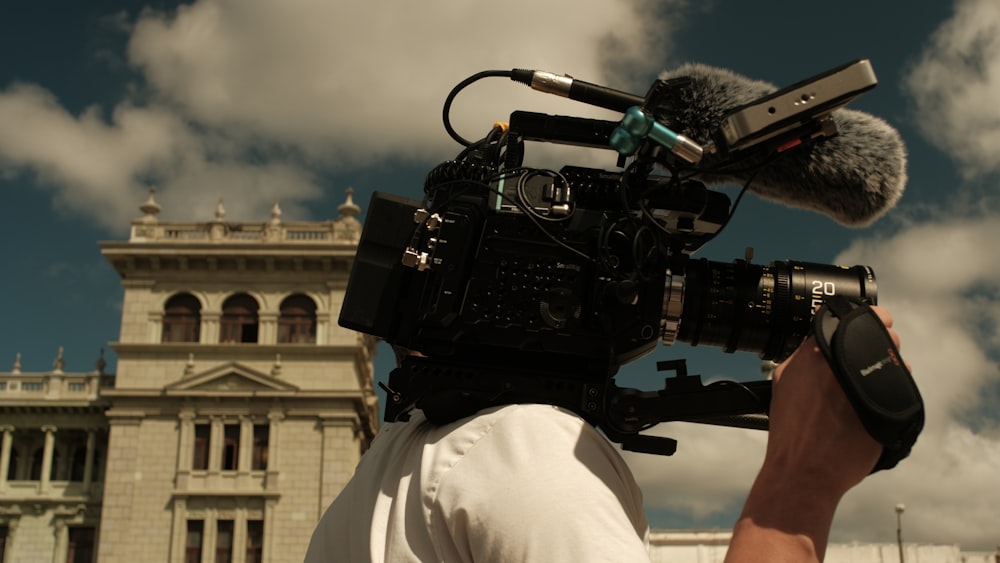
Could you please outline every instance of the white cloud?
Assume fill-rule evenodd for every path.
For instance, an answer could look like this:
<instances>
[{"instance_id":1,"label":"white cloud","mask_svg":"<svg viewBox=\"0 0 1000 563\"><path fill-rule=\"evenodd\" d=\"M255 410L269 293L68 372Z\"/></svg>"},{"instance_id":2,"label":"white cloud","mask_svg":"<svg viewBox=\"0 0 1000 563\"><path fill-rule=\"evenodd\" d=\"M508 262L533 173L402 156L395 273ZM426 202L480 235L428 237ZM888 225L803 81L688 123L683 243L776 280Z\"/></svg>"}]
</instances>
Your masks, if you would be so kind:
<instances>
[{"instance_id":1,"label":"white cloud","mask_svg":"<svg viewBox=\"0 0 1000 563\"><path fill-rule=\"evenodd\" d=\"M671 437L678 441L678 451L670 458L644 454L625 453L626 459L642 489L646 505L660 509L665 508L702 519L738 510L762 462L766 438L766 432L684 423L659 425L645 434Z\"/></svg>"},{"instance_id":2,"label":"white cloud","mask_svg":"<svg viewBox=\"0 0 1000 563\"><path fill-rule=\"evenodd\" d=\"M916 118L928 139L951 155L969 176L1000 171L1000 123L997 119L997 101L1000 97L1000 4L992 0L958 0L955 15L937 30L919 62L906 80L916 102Z\"/></svg>"},{"instance_id":3,"label":"white cloud","mask_svg":"<svg viewBox=\"0 0 1000 563\"><path fill-rule=\"evenodd\" d=\"M440 121L441 105L453 85L479 70L525 67L568 73L598 83L662 59L670 25L650 16L650 0L600 3L582 11L572 0L539 3L526 0L489 4L443 0L367 2L200 0L167 13L144 10L132 27L127 59L144 77L143 97L122 100L105 121L97 107L74 117L49 92L36 85L12 85L0 94L0 113L6 126L0 134L0 172L8 176L12 169L36 174L62 207L116 230L132 218L148 184L155 183L165 216L189 217L193 205L202 217L223 196L231 218L260 218L278 198L289 215L320 193L314 177L317 173L389 159L419 159L434 163L452 156L459 148L445 133ZM479 138L496 121L505 121L513 108L588 115L588 106L539 93L506 80L494 79L473 86L455 102L454 126L468 138Z\"/></svg>"},{"instance_id":4,"label":"white cloud","mask_svg":"<svg viewBox=\"0 0 1000 563\"><path fill-rule=\"evenodd\" d=\"M847 251L848 259L868 260L874 265L886 298L879 300L896 311L897 327L904 340L904 354L911 362L927 406L928 424L911 458L891 473L863 483L846 508L842 520L852 522L848 527L862 533L860 524L873 519L862 514L903 501L907 506L906 527L920 537L988 548L995 544L1000 492L1000 436L995 399L1000 380L1000 266L994 258L1000 234L1000 215L977 190L967 186L951 191L957 203L954 209L937 212L931 222L911 227L889 239L860 241ZM954 15L937 30L906 81L915 101L916 118L928 139L951 155L967 178L1000 172L1000 58L1000 5L989 0L958 0ZM995 195L996 184L987 180L984 187Z\"/></svg>"},{"instance_id":5,"label":"white cloud","mask_svg":"<svg viewBox=\"0 0 1000 563\"><path fill-rule=\"evenodd\" d=\"M125 217L133 213L121 206L129 199L120 197L135 187L134 171L165 165L184 136L184 129L171 114L153 110L143 110L125 105L119 106L111 117L111 123L105 123L97 108L88 109L78 116L69 114L50 92L29 84L15 84L0 93L0 119L5 125L0 131L0 163L33 171L42 182L56 190L58 204L85 214L97 217L112 216ZM134 202L127 205L134 210Z\"/></svg>"},{"instance_id":6,"label":"white cloud","mask_svg":"<svg viewBox=\"0 0 1000 563\"><path fill-rule=\"evenodd\" d=\"M158 199L174 217L207 219L218 198L225 197L232 218L261 217L277 198L288 200L284 207L294 213L300 200L318 195L318 189L309 172L281 162L256 164L240 159L240 147L222 137L200 135L176 115L159 106L140 108L124 102L114 108L109 121L104 121L98 108L90 108L76 117L61 107L53 94L35 85L15 84L0 93L0 146L0 164L6 168L31 171L44 187L53 191L56 205L67 212L86 216L110 230L120 230L138 213L137 206L151 182L161 189Z\"/></svg>"},{"instance_id":7,"label":"white cloud","mask_svg":"<svg viewBox=\"0 0 1000 563\"><path fill-rule=\"evenodd\" d=\"M444 133L440 123L440 108L451 87L476 71L521 66L570 73L599 82L608 75L602 42L617 41L619 50L635 60L650 58L650 37L666 36L665 28L657 34L641 33L645 22L630 2L602 3L595 9L580 10L569 0L541 4L520 0L497 5L451 1L355 3L204 0L170 14L146 13L137 24L129 46L130 60L141 68L158 95L198 121L297 148L315 158L337 163L370 161L390 156L439 159L458 148ZM560 102L508 81L493 79L473 87L455 103L456 125L468 138L483 135L494 121L504 121L513 108L556 107Z\"/></svg>"},{"instance_id":8,"label":"white cloud","mask_svg":"<svg viewBox=\"0 0 1000 563\"><path fill-rule=\"evenodd\" d=\"M1000 385L1000 344L997 320L1000 315L1000 264L993 260L995 241L1000 239L1000 217L987 215L946 219L905 230L891 237L859 240L836 259L840 263L871 263L878 277L881 304L893 311L896 329L902 337L902 352L911 365L925 402L928 422L911 456L893 470L866 480L846 498L835 525L840 539L875 539L878 527L893 518L892 508L898 503L906 504L907 531L923 540L986 547L995 541L997 508L1000 504L1000 488L996 487L1000 457L1000 439L997 434L997 404L982 403L986 389ZM977 427L968 426L971 418Z\"/></svg>"}]
</instances>

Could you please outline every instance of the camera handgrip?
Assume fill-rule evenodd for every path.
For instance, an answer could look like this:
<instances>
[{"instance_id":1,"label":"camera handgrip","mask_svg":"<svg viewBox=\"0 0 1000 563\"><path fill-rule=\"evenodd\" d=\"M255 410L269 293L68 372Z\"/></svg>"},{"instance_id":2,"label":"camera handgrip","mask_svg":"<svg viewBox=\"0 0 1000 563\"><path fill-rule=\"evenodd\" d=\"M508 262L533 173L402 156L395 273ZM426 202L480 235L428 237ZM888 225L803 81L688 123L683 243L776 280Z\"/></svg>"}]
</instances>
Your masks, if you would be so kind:
<instances>
[{"instance_id":1,"label":"camera handgrip","mask_svg":"<svg viewBox=\"0 0 1000 563\"><path fill-rule=\"evenodd\" d=\"M836 296L827 299L814 318L813 329L817 344L827 359L864 426L871 436L883 445L883 452L872 472L894 467L900 461L908 456L924 424L924 405L918 389L887 329L872 308L863 301Z\"/></svg>"}]
</instances>

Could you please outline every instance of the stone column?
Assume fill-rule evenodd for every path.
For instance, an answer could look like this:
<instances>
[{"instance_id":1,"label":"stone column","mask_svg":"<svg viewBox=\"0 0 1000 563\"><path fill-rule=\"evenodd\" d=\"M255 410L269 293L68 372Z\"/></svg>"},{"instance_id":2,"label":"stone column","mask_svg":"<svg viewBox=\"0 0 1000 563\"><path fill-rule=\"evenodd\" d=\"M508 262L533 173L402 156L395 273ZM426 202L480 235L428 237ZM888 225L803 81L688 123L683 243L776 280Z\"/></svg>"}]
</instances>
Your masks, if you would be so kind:
<instances>
[{"instance_id":1,"label":"stone column","mask_svg":"<svg viewBox=\"0 0 1000 563\"><path fill-rule=\"evenodd\" d=\"M273 344L277 343L277 330L278 312L260 312L258 315L258 344Z\"/></svg>"},{"instance_id":2,"label":"stone column","mask_svg":"<svg viewBox=\"0 0 1000 563\"><path fill-rule=\"evenodd\" d=\"M205 518L203 522L202 549L202 561L215 561L215 552L217 545L218 521L218 514L216 509L212 508L208 508L205 512Z\"/></svg>"},{"instance_id":3,"label":"stone column","mask_svg":"<svg viewBox=\"0 0 1000 563\"><path fill-rule=\"evenodd\" d=\"M245 563L246 553L246 542L247 536L246 532L247 520L247 512L245 502L241 502L236 510L233 521L233 535L232 540L231 563Z\"/></svg>"},{"instance_id":4,"label":"stone column","mask_svg":"<svg viewBox=\"0 0 1000 563\"><path fill-rule=\"evenodd\" d=\"M273 546L274 542L273 534L275 515L275 509L277 501L275 498L266 498L265 501L263 523L263 561L272 561L274 552Z\"/></svg>"},{"instance_id":5,"label":"stone column","mask_svg":"<svg viewBox=\"0 0 1000 563\"><path fill-rule=\"evenodd\" d=\"M178 460L176 469L177 473L177 488L180 490L187 490L188 486L188 481L193 463L194 435L194 421L195 415L192 409L183 409L179 414L179 443Z\"/></svg>"},{"instance_id":6,"label":"stone column","mask_svg":"<svg viewBox=\"0 0 1000 563\"><path fill-rule=\"evenodd\" d=\"M323 345L333 344L330 339L331 314L328 312L323 312L317 311L316 316L316 325L315 329L316 333L316 344Z\"/></svg>"},{"instance_id":7,"label":"stone column","mask_svg":"<svg viewBox=\"0 0 1000 563\"><path fill-rule=\"evenodd\" d=\"M183 563L185 556L187 535L186 498L179 497L174 499L173 512L173 527L171 539L171 552L168 559L169 563Z\"/></svg>"},{"instance_id":8,"label":"stone column","mask_svg":"<svg viewBox=\"0 0 1000 563\"><path fill-rule=\"evenodd\" d=\"M240 431L239 438L239 447L237 465L237 470L242 473L249 473L251 469L252 463L253 435L253 422L248 416L239 416Z\"/></svg>"},{"instance_id":9,"label":"stone column","mask_svg":"<svg viewBox=\"0 0 1000 563\"><path fill-rule=\"evenodd\" d=\"M42 467L40 478L40 491L47 492L50 486L54 447L56 427L51 425L46 425L41 428L45 434Z\"/></svg>"},{"instance_id":10,"label":"stone column","mask_svg":"<svg viewBox=\"0 0 1000 563\"><path fill-rule=\"evenodd\" d=\"M15 563L13 554L19 548L18 541L18 528L20 524L20 518L13 518L8 521L8 534L5 547L5 554L2 563Z\"/></svg>"},{"instance_id":11,"label":"stone column","mask_svg":"<svg viewBox=\"0 0 1000 563\"><path fill-rule=\"evenodd\" d=\"M85 461L83 480L83 488L85 493L89 491L93 478L93 474L96 445L96 430L92 429L87 429L87 435Z\"/></svg>"},{"instance_id":12,"label":"stone column","mask_svg":"<svg viewBox=\"0 0 1000 563\"><path fill-rule=\"evenodd\" d=\"M149 313L149 325L150 343L160 343L163 337L163 319L164 315L162 311L153 311Z\"/></svg>"},{"instance_id":13,"label":"stone column","mask_svg":"<svg viewBox=\"0 0 1000 563\"><path fill-rule=\"evenodd\" d=\"M53 551L52 563L61 563L66 560L68 553L68 535L69 535L67 523L63 518L57 518L54 522L54 529L55 547Z\"/></svg>"},{"instance_id":14,"label":"stone column","mask_svg":"<svg viewBox=\"0 0 1000 563\"><path fill-rule=\"evenodd\" d=\"M205 344L218 344L220 337L220 327L221 311L215 311L211 312L201 311L200 343Z\"/></svg>"},{"instance_id":15,"label":"stone column","mask_svg":"<svg viewBox=\"0 0 1000 563\"><path fill-rule=\"evenodd\" d=\"M0 427L3 433L2 444L0 447L0 491L6 490L7 486L7 478L10 468L13 434L14 427L10 425Z\"/></svg>"},{"instance_id":16,"label":"stone column","mask_svg":"<svg viewBox=\"0 0 1000 563\"><path fill-rule=\"evenodd\" d=\"M224 444L224 429L223 420L216 416L210 418L210 434L209 447L208 470L209 474L213 473L217 473L221 470L222 458L222 452Z\"/></svg>"},{"instance_id":17,"label":"stone column","mask_svg":"<svg viewBox=\"0 0 1000 563\"><path fill-rule=\"evenodd\" d=\"M285 415L280 409L272 409L268 414L269 428L265 489L269 491L273 491L278 489L279 463L279 457L278 453L279 439L278 440L280 423L283 419Z\"/></svg>"}]
</instances>

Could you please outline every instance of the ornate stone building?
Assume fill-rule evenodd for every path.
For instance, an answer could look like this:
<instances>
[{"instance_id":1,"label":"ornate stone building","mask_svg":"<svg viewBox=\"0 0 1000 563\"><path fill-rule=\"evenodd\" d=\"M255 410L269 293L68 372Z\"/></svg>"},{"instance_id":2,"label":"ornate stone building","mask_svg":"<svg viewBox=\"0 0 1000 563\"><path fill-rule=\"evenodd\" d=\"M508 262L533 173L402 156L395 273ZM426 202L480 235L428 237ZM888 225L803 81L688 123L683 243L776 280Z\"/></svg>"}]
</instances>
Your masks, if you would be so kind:
<instances>
[{"instance_id":1,"label":"ornate stone building","mask_svg":"<svg viewBox=\"0 0 1000 563\"><path fill-rule=\"evenodd\" d=\"M104 374L104 359L98 361L96 370L87 374L63 372L64 362L61 348L50 371L43 373L21 373L19 355L10 372L0 373L0 428L3 432L0 454L0 551L3 563L39 561L51 562L55 553L63 554L63 558L55 561L87 561L86 556L93 554L100 520L108 425L104 412L108 403L100 397L100 391L113 385L113 377Z\"/></svg>"},{"instance_id":2,"label":"ornate stone building","mask_svg":"<svg viewBox=\"0 0 1000 563\"><path fill-rule=\"evenodd\" d=\"M121 277L124 290L120 338L111 344L118 357L117 373L63 374L60 358L50 373L24 374L18 368L0 375L0 429L4 430L0 466L0 532L5 563L18 562L292 562L301 562L314 524L348 478L377 429L378 406L372 383L373 339L339 327L336 323L360 231L359 209L348 196L336 221L285 223L276 204L267 223L228 222L221 202L211 223L177 223L158 221L159 206L151 193L126 242L101 242L101 251Z\"/></svg>"}]
</instances>

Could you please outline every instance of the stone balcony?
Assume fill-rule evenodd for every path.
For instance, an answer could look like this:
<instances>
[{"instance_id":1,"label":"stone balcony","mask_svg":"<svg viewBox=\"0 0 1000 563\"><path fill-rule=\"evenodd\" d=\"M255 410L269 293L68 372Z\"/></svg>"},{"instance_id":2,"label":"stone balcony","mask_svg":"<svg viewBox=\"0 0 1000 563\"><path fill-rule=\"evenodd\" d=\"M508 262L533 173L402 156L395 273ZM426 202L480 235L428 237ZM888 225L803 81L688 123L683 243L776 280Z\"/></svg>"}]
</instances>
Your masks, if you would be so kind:
<instances>
[{"instance_id":1,"label":"stone balcony","mask_svg":"<svg viewBox=\"0 0 1000 563\"><path fill-rule=\"evenodd\" d=\"M191 244L196 243L255 244L265 243L316 244L346 243L355 245L360 237L361 225L356 217L362 210L352 201L353 190L348 188L346 201L338 207L339 219L318 222L286 222L282 220L280 207L275 203L269 220L262 222L227 222L225 208L220 200L213 221L199 223L185 222L164 222L156 218L161 208L154 198L155 190L151 190L149 198L140 208L144 215L132 222L129 243Z\"/></svg>"},{"instance_id":2,"label":"stone balcony","mask_svg":"<svg viewBox=\"0 0 1000 563\"><path fill-rule=\"evenodd\" d=\"M38 481L19 480L15 481L1 481L0 486L0 498L4 503L19 502L78 502L99 501L103 494L103 483L99 481L88 483L76 481Z\"/></svg>"},{"instance_id":3,"label":"stone balcony","mask_svg":"<svg viewBox=\"0 0 1000 563\"><path fill-rule=\"evenodd\" d=\"M113 388L115 376L103 373L105 364L102 349L101 357L96 363L96 370L89 372L63 372L63 352L61 347L50 372L21 372L21 357L19 353L10 372L0 372L0 406L11 408L78 406L87 406L99 401L102 388Z\"/></svg>"}]
</instances>

